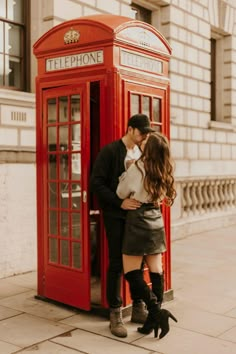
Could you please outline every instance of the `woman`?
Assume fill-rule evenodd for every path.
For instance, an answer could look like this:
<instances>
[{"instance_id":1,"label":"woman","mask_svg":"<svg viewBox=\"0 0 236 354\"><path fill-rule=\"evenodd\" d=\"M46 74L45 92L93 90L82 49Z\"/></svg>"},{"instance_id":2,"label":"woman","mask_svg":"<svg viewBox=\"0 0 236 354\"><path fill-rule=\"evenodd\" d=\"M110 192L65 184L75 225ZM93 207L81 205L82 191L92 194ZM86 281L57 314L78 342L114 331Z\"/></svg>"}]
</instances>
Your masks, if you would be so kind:
<instances>
[{"instance_id":1,"label":"woman","mask_svg":"<svg viewBox=\"0 0 236 354\"><path fill-rule=\"evenodd\" d=\"M119 198L124 199L128 197L133 198L141 203L141 207L135 210L129 210L127 214L122 253L125 278L129 283L132 298L137 296L143 299L147 306L148 312L148 316L146 321L143 326L138 328L139 333L148 334L154 330L154 336L157 337L159 328L161 328L160 338L164 337L169 331L169 317L177 322L176 318L167 310L161 309L161 305L163 298L164 286L162 263L162 254L166 249L166 240L163 220L160 208L161 203L171 206L176 196L176 192L174 187L173 168L171 163L169 143L166 137L158 132L150 134L147 140L140 158L134 163L129 168L121 177L117 189L117 194ZM143 278L143 274L141 267L143 257L149 269L150 279L152 283L152 291Z\"/></svg>"}]
</instances>

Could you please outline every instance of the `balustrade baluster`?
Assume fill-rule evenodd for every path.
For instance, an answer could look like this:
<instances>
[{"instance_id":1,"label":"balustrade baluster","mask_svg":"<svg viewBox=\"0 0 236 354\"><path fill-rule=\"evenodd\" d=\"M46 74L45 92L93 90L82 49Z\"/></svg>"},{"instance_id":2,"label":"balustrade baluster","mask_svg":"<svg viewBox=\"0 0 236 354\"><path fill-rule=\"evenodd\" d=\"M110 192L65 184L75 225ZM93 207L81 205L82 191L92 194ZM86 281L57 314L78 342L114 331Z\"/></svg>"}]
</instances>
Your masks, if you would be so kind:
<instances>
[{"instance_id":1,"label":"balustrade baluster","mask_svg":"<svg viewBox=\"0 0 236 354\"><path fill-rule=\"evenodd\" d=\"M226 181L224 180L222 180L222 190L223 196L222 205L222 209L226 209L227 205L226 200Z\"/></svg>"},{"instance_id":2,"label":"balustrade baluster","mask_svg":"<svg viewBox=\"0 0 236 354\"><path fill-rule=\"evenodd\" d=\"M198 200L198 211L200 215L204 210L204 204L203 189L204 183L202 181L198 181L197 184L196 192L196 196Z\"/></svg>"},{"instance_id":3,"label":"balustrade baluster","mask_svg":"<svg viewBox=\"0 0 236 354\"><path fill-rule=\"evenodd\" d=\"M236 178L233 182L233 205L236 206Z\"/></svg>"},{"instance_id":4,"label":"balustrade baluster","mask_svg":"<svg viewBox=\"0 0 236 354\"><path fill-rule=\"evenodd\" d=\"M191 195L190 190L192 186L192 182L187 182L186 189L186 207L187 215L191 215L192 213L191 207L192 207Z\"/></svg>"},{"instance_id":5,"label":"balustrade baluster","mask_svg":"<svg viewBox=\"0 0 236 354\"><path fill-rule=\"evenodd\" d=\"M193 181L190 193L192 202L192 210L193 214L196 214L198 210L198 202L199 202L196 194L197 186L197 182L195 181Z\"/></svg>"},{"instance_id":6,"label":"balustrade baluster","mask_svg":"<svg viewBox=\"0 0 236 354\"><path fill-rule=\"evenodd\" d=\"M181 185L181 214L183 217L187 215L187 211L186 208L187 210L186 195L186 188L187 184L184 182L182 182Z\"/></svg>"},{"instance_id":7,"label":"balustrade baluster","mask_svg":"<svg viewBox=\"0 0 236 354\"><path fill-rule=\"evenodd\" d=\"M209 181L204 181L203 184L204 182L203 191L204 202L203 206L205 211L207 211L207 210L209 207L209 203L208 190Z\"/></svg>"},{"instance_id":8,"label":"balustrade baluster","mask_svg":"<svg viewBox=\"0 0 236 354\"><path fill-rule=\"evenodd\" d=\"M219 193L219 182L220 184L219 180L214 180L213 190L214 198L214 207L217 211L219 208L219 204L220 200Z\"/></svg>"},{"instance_id":9,"label":"balustrade baluster","mask_svg":"<svg viewBox=\"0 0 236 354\"><path fill-rule=\"evenodd\" d=\"M229 204L231 209L234 205L234 197L235 199L234 194L233 192L235 191L233 189L234 181L235 180L231 179L229 181L229 192L230 200Z\"/></svg>"}]
</instances>

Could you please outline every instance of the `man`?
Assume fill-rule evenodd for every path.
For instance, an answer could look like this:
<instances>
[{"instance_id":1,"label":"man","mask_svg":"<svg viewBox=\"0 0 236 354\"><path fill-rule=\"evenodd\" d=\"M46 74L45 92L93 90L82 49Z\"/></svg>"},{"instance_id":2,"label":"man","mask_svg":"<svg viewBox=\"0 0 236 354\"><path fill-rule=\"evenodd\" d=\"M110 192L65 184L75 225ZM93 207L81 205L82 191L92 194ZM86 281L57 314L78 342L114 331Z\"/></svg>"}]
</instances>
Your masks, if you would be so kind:
<instances>
[{"instance_id":1,"label":"man","mask_svg":"<svg viewBox=\"0 0 236 354\"><path fill-rule=\"evenodd\" d=\"M122 138L107 145L100 151L94 164L91 179L91 190L97 197L100 207L103 212L103 217L108 244L109 256L109 263L107 277L107 299L110 310L110 329L112 334L119 337L127 337L127 331L122 320L122 315L121 310L122 300L120 295L121 285L121 277L123 268L122 263L122 244L125 222L126 210L134 210L141 206L138 201L128 198L121 201L116 194L116 190L120 175L128 168L129 164L138 159L141 155L140 145L147 137L148 133L155 131L151 128L149 118L144 114L136 114L129 119L126 133ZM142 301L138 299L132 299L133 303L131 319L132 322L143 323L146 318L146 310Z\"/></svg>"}]
</instances>

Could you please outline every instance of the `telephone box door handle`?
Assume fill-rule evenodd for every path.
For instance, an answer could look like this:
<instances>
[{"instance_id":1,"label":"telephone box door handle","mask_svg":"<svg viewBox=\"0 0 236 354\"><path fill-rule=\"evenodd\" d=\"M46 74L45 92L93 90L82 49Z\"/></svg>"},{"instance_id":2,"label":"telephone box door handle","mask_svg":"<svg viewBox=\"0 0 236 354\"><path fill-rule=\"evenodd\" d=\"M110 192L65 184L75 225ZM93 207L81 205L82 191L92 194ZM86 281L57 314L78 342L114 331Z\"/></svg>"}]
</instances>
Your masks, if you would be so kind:
<instances>
[{"instance_id":1,"label":"telephone box door handle","mask_svg":"<svg viewBox=\"0 0 236 354\"><path fill-rule=\"evenodd\" d=\"M86 203L87 201L87 192L85 191L83 191L82 196L83 203Z\"/></svg>"}]
</instances>

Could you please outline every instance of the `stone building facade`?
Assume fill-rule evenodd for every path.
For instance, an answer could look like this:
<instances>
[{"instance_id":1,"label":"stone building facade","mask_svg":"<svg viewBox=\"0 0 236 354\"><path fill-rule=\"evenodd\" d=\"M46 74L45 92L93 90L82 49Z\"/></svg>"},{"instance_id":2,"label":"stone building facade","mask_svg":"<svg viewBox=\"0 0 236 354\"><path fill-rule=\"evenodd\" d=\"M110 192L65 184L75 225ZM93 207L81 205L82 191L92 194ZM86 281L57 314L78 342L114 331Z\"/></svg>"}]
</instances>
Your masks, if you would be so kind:
<instances>
[{"instance_id":1,"label":"stone building facade","mask_svg":"<svg viewBox=\"0 0 236 354\"><path fill-rule=\"evenodd\" d=\"M24 54L11 53L11 46L17 48L16 30L9 40L9 46L0 46L0 230L0 278L36 269L36 251L37 247L36 228L35 125L35 77L37 73L36 60L32 53L32 47L38 38L54 26L70 19L97 14L109 13L148 21L164 35L172 47L172 56L170 61L171 103L171 147L176 167L175 171L178 195L176 202L172 209L172 239L186 237L192 234L236 223L236 49L236 5L234 0L133 0L47 0L28 0L22 1L6 0L7 8L0 8L0 33L8 40L7 29L16 28L19 23L19 32L23 33L26 50L18 50ZM28 21L21 21L19 14L24 3ZM25 54L24 67L17 65L23 61L21 56ZM12 73L16 75L17 79L12 78ZM9 57L10 67L6 65ZM17 6L15 13L11 9Z\"/></svg>"}]
</instances>

